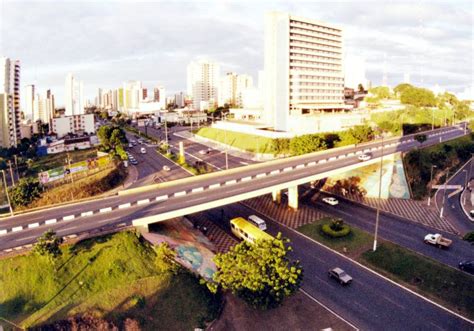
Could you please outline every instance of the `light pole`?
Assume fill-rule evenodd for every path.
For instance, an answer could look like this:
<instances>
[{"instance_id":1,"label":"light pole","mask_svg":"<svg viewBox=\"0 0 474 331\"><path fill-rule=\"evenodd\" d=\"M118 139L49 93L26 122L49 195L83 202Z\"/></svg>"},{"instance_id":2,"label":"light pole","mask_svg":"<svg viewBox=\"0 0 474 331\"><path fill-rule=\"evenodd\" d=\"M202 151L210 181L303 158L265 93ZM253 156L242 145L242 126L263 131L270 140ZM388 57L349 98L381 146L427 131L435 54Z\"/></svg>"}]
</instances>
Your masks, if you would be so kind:
<instances>
[{"instance_id":1,"label":"light pole","mask_svg":"<svg viewBox=\"0 0 474 331\"><path fill-rule=\"evenodd\" d=\"M445 206L446 194L446 186L448 181L449 175L449 169L448 169L444 186L443 198L442 202L442 206L440 212L440 219L441 217L442 219Z\"/></svg>"},{"instance_id":2,"label":"light pole","mask_svg":"<svg viewBox=\"0 0 474 331\"><path fill-rule=\"evenodd\" d=\"M12 163L10 159L8 162L10 173L12 184L12 186L15 186L15 181L13 172L12 167Z\"/></svg>"},{"instance_id":3,"label":"light pole","mask_svg":"<svg viewBox=\"0 0 474 331\"><path fill-rule=\"evenodd\" d=\"M228 153L227 136L227 130L224 130L225 140L225 158L226 170L228 170ZM225 119L226 119L225 115L224 118Z\"/></svg>"},{"instance_id":4,"label":"light pole","mask_svg":"<svg viewBox=\"0 0 474 331\"><path fill-rule=\"evenodd\" d=\"M8 203L11 216L14 216L14 214L11 203L8 191L8 186L7 186L5 170L1 170L3 175L3 180L5 192L7 197L7 201Z\"/></svg>"},{"instance_id":5,"label":"light pole","mask_svg":"<svg viewBox=\"0 0 474 331\"><path fill-rule=\"evenodd\" d=\"M431 166L430 177L430 190L428 200L428 206L430 206L431 197L432 189L433 172L433 168L437 168L436 164Z\"/></svg>"},{"instance_id":6,"label":"light pole","mask_svg":"<svg viewBox=\"0 0 474 331\"><path fill-rule=\"evenodd\" d=\"M68 166L69 172L69 174L71 181L72 186L74 186L74 182L73 175L71 169L71 161L70 156L68 151L67 153L67 157L66 161ZM71 187L71 196L73 202L74 200L74 198L73 187Z\"/></svg>"},{"instance_id":7,"label":"light pole","mask_svg":"<svg viewBox=\"0 0 474 331\"><path fill-rule=\"evenodd\" d=\"M384 137L382 133L382 142L381 157L379 173L379 184L378 199L376 215L375 233L374 236L373 251L375 252L377 248L377 244L378 230L379 222L381 197L382 177L383 162L384 144Z\"/></svg>"},{"instance_id":8,"label":"light pole","mask_svg":"<svg viewBox=\"0 0 474 331\"><path fill-rule=\"evenodd\" d=\"M468 171L465 169L463 169L463 171L465 174L464 191L467 187L468 183ZM464 206L466 198L464 197L466 196L464 193L463 198L463 202L462 202Z\"/></svg>"}]
</instances>

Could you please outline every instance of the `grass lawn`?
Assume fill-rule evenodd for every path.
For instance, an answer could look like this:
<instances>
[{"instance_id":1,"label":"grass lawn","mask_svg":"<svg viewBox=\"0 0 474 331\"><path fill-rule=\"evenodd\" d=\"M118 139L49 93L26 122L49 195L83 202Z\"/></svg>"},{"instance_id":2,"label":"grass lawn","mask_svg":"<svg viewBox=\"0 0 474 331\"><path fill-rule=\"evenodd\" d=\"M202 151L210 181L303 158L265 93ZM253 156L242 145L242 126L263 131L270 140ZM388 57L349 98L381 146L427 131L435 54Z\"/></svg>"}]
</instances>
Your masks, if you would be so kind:
<instances>
[{"instance_id":1,"label":"grass lawn","mask_svg":"<svg viewBox=\"0 0 474 331\"><path fill-rule=\"evenodd\" d=\"M59 167L65 165L65 161L67 157L67 152L61 153L48 155L41 157L34 161L33 165L28 168L28 174L31 176L38 174L39 172ZM71 163L82 161L90 158L97 157L97 150L94 148L90 149L73 151L68 152L71 159Z\"/></svg>"},{"instance_id":2,"label":"grass lawn","mask_svg":"<svg viewBox=\"0 0 474 331\"><path fill-rule=\"evenodd\" d=\"M258 153L273 153L272 139L255 135L248 134L207 127L205 127L200 129L196 134L202 137L226 144L239 149L251 152L257 152L257 144L258 146Z\"/></svg>"},{"instance_id":3,"label":"grass lawn","mask_svg":"<svg viewBox=\"0 0 474 331\"><path fill-rule=\"evenodd\" d=\"M69 316L85 312L116 322L119 327L127 316L136 319L144 329L188 330L197 326L204 320L213 318L217 309L215 297L211 295L205 287L199 284L197 279L182 269L176 275L158 268L155 263L156 255L154 249L131 232L122 232L111 235L86 240L71 246L64 246L62 256L55 265L50 264L45 258L33 255L18 256L0 261L0 315L23 326L32 326L64 319Z\"/></svg>"},{"instance_id":4,"label":"grass lawn","mask_svg":"<svg viewBox=\"0 0 474 331\"><path fill-rule=\"evenodd\" d=\"M373 240L373 236L357 228L351 227L351 231L349 235L339 238L331 238L326 236L319 231L322 224L330 223L331 218L327 217L318 221L308 224L302 226L297 229L300 232L315 240L324 244L342 253L344 252L344 246L347 250L347 254L352 257L358 257L360 253L367 250L371 247Z\"/></svg>"},{"instance_id":5,"label":"grass lawn","mask_svg":"<svg viewBox=\"0 0 474 331\"><path fill-rule=\"evenodd\" d=\"M449 267L394 244L385 242L378 247L376 252L368 251L362 254L360 261L374 269L384 274L398 282L402 282L413 288L415 288L437 301L443 302L472 319L474 318L474 277L462 272Z\"/></svg>"}]
</instances>

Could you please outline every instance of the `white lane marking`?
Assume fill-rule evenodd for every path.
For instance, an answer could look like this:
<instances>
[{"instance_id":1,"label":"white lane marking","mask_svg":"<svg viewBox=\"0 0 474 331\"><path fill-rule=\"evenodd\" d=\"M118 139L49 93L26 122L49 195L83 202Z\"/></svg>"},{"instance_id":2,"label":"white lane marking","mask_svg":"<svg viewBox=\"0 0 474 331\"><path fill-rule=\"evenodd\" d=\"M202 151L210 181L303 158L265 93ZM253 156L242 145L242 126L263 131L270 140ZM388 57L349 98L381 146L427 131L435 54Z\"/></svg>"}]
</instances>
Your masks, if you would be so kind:
<instances>
[{"instance_id":1,"label":"white lane marking","mask_svg":"<svg viewBox=\"0 0 474 331\"><path fill-rule=\"evenodd\" d=\"M81 217L85 217L94 215L93 214L93 211L89 211L87 212L83 212L81 213Z\"/></svg>"},{"instance_id":2,"label":"white lane marking","mask_svg":"<svg viewBox=\"0 0 474 331\"><path fill-rule=\"evenodd\" d=\"M270 176L271 175L279 174L281 172L278 170L274 170L270 172Z\"/></svg>"},{"instance_id":3,"label":"white lane marking","mask_svg":"<svg viewBox=\"0 0 474 331\"><path fill-rule=\"evenodd\" d=\"M34 228L39 227L39 223L30 223L32 224L28 224L28 228Z\"/></svg>"},{"instance_id":4,"label":"white lane marking","mask_svg":"<svg viewBox=\"0 0 474 331\"><path fill-rule=\"evenodd\" d=\"M318 163L319 164L325 163L328 161L325 159L321 159L323 160L319 160Z\"/></svg>"},{"instance_id":5,"label":"white lane marking","mask_svg":"<svg viewBox=\"0 0 474 331\"><path fill-rule=\"evenodd\" d=\"M22 226L19 226L12 228L12 232L16 232L24 230L23 229L23 227Z\"/></svg>"},{"instance_id":6,"label":"white lane marking","mask_svg":"<svg viewBox=\"0 0 474 331\"><path fill-rule=\"evenodd\" d=\"M377 147L373 147L372 146L371 151L375 151L376 150L380 147L381 149L381 146Z\"/></svg>"},{"instance_id":7,"label":"white lane marking","mask_svg":"<svg viewBox=\"0 0 474 331\"><path fill-rule=\"evenodd\" d=\"M220 183L216 183L218 184L213 184L209 186L209 189L212 189L220 187Z\"/></svg>"},{"instance_id":8,"label":"white lane marking","mask_svg":"<svg viewBox=\"0 0 474 331\"><path fill-rule=\"evenodd\" d=\"M262 173L260 174L259 174L255 177L257 178L261 178L266 176L266 173Z\"/></svg>"},{"instance_id":9,"label":"white lane marking","mask_svg":"<svg viewBox=\"0 0 474 331\"><path fill-rule=\"evenodd\" d=\"M351 152L346 155L349 157L353 156L356 154L353 152Z\"/></svg>"},{"instance_id":10,"label":"white lane marking","mask_svg":"<svg viewBox=\"0 0 474 331\"><path fill-rule=\"evenodd\" d=\"M360 151L356 151L355 154L357 155L362 154L362 151L358 150Z\"/></svg>"},{"instance_id":11,"label":"white lane marking","mask_svg":"<svg viewBox=\"0 0 474 331\"><path fill-rule=\"evenodd\" d=\"M122 204L117 207L120 209L122 209L131 207L131 203L124 203L126 204Z\"/></svg>"},{"instance_id":12,"label":"white lane marking","mask_svg":"<svg viewBox=\"0 0 474 331\"><path fill-rule=\"evenodd\" d=\"M200 192L204 190L204 188L202 187L198 187L200 188L196 188L192 189L193 194L194 193L197 192Z\"/></svg>"},{"instance_id":13,"label":"white lane marking","mask_svg":"<svg viewBox=\"0 0 474 331\"><path fill-rule=\"evenodd\" d=\"M38 236L34 235L33 236L18 238L19 239L15 239L15 241L21 241L35 238Z\"/></svg>"},{"instance_id":14,"label":"white lane marking","mask_svg":"<svg viewBox=\"0 0 474 331\"><path fill-rule=\"evenodd\" d=\"M62 229L57 232L62 232L71 230L76 228L79 226L73 226L71 227Z\"/></svg>"},{"instance_id":15,"label":"white lane marking","mask_svg":"<svg viewBox=\"0 0 474 331\"><path fill-rule=\"evenodd\" d=\"M306 166L313 166L317 164L315 163L317 162L313 161L307 164L309 165Z\"/></svg>"},{"instance_id":16,"label":"white lane marking","mask_svg":"<svg viewBox=\"0 0 474 331\"><path fill-rule=\"evenodd\" d=\"M194 199L193 199L188 202L195 202L207 199L206 195L205 197L201 197Z\"/></svg>"},{"instance_id":17,"label":"white lane marking","mask_svg":"<svg viewBox=\"0 0 474 331\"><path fill-rule=\"evenodd\" d=\"M177 197L186 195L186 191L180 191L182 192L178 192L174 193L174 196Z\"/></svg>"},{"instance_id":18,"label":"white lane marking","mask_svg":"<svg viewBox=\"0 0 474 331\"><path fill-rule=\"evenodd\" d=\"M250 176L248 176L241 179L242 183L243 182L249 181L253 178Z\"/></svg>"},{"instance_id":19,"label":"white lane marking","mask_svg":"<svg viewBox=\"0 0 474 331\"><path fill-rule=\"evenodd\" d=\"M110 212L112 211L112 207L105 207L107 208L103 208L99 210L100 212L101 213Z\"/></svg>"},{"instance_id":20,"label":"white lane marking","mask_svg":"<svg viewBox=\"0 0 474 331\"><path fill-rule=\"evenodd\" d=\"M75 215L67 215L69 216L64 216L63 219L63 221L67 221L72 220L75 218Z\"/></svg>"},{"instance_id":21,"label":"white lane marking","mask_svg":"<svg viewBox=\"0 0 474 331\"><path fill-rule=\"evenodd\" d=\"M341 154L339 157L339 159L345 158L347 156L345 154Z\"/></svg>"},{"instance_id":22,"label":"white lane marking","mask_svg":"<svg viewBox=\"0 0 474 331\"><path fill-rule=\"evenodd\" d=\"M48 220L47 221L46 219L45 224L53 224L57 222L57 220L55 219L50 219Z\"/></svg>"},{"instance_id":23,"label":"white lane marking","mask_svg":"<svg viewBox=\"0 0 474 331\"><path fill-rule=\"evenodd\" d=\"M6 229L2 229L1 231L0 229L0 235L6 234L7 232L7 230Z\"/></svg>"},{"instance_id":24,"label":"white lane marking","mask_svg":"<svg viewBox=\"0 0 474 331\"><path fill-rule=\"evenodd\" d=\"M150 202L150 199L141 199L143 200L138 200L137 203L137 205L141 205L146 204Z\"/></svg>"},{"instance_id":25,"label":"white lane marking","mask_svg":"<svg viewBox=\"0 0 474 331\"><path fill-rule=\"evenodd\" d=\"M14 249L9 248L11 249L6 249L3 251L7 252L10 252Z\"/></svg>"},{"instance_id":26,"label":"white lane marking","mask_svg":"<svg viewBox=\"0 0 474 331\"><path fill-rule=\"evenodd\" d=\"M231 181L227 181L226 180L225 185L229 185L237 183L236 182L236 180L229 180Z\"/></svg>"},{"instance_id":27,"label":"white lane marking","mask_svg":"<svg viewBox=\"0 0 474 331\"><path fill-rule=\"evenodd\" d=\"M249 165L249 163L241 161L239 163L243 165Z\"/></svg>"},{"instance_id":28,"label":"white lane marking","mask_svg":"<svg viewBox=\"0 0 474 331\"><path fill-rule=\"evenodd\" d=\"M296 166L295 169L300 169L305 167L305 165L304 164L300 164ZM335 160L335 157L334 158Z\"/></svg>"},{"instance_id":29,"label":"white lane marking","mask_svg":"<svg viewBox=\"0 0 474 331\"><path fill-rule=\"evenodd\" d=\"M168 195L162 195L164 196L159 196L155 198L155 201L163 201L168 199Z\"/></svg>"},{"instance_id":30,"label":"white lane marking","mask_svg":"<svg viewBox=\"0 0 474 331\"><path fill-rule=\"evenodd\" d=\"M293 170L293 168L291 167L287 167L283 169L283 172L287 172Z\"/></svg>"}]
</instances>

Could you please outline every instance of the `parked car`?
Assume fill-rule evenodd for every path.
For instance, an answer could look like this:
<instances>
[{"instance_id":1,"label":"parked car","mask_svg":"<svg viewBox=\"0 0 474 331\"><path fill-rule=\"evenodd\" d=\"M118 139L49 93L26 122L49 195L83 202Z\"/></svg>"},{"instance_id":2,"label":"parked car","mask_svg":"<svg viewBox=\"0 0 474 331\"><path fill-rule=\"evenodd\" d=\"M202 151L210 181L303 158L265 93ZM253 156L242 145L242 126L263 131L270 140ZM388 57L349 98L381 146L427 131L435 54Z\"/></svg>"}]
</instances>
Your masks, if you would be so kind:
<instances>
[{"instance_id":1,"label":"parked car","mask_svg":"<svg viewBox=\"0 0 474 331\"><path fill-rule=\"evenodd\" d=\"M204 155L208 154L207 153L207 151L205 150L201 150L200 149L199 154Z\"/></svg>"},{"instance_id":2,"label":"parked car","mask_svg":"<svg viewBox=\"0 0 474 331\"><path fill-rule=\"evenodd\" d=\"M135 159L130 159L130 163L134 165L137 165L138 163L139 162Z\"/></svg>"},{"instance_id":3,"label":"parked car","mask_svg":"<svg viewBox=\"0 0 474 331\"><path fill-rule=\"evenodd\" d=\"M129 143L128 146L129 148L133 148L133 144L131 143Z\"/></svg>"},{"instance_id":4,"label":"parked car","mask_svg":"<svg viewBox=\"0 0 474 331\"><path fill-rule=\"evenodd\" d=\"M458 265L459 269L463 270L464 271L468 272L472 274L474 274L474 261L460 261Z\"/></svg>"},{"instance_id":5,"label":"parked car","mask_svg":"<svg viewBox=\"0 0 474 331\"><path fill-rule=\"evenodd\" d=\"M424 243L434 245L439 247L440 248L447 248L452 244L452 240L449 239L442 236L442 235L438 233L436 234L427 234L424 238Z\"/></svg>"},{"instance_id":6,"label":"parked car","mask_svg":"<svg viewBox=\"0 0 474 331\"><path fill-rule=\"evenodd\" d=\"M333 197L326 197L322 199L322 201L330 205L334 205L333 206L338 204L339 203L337 199Z\"/></svg>"},{"instance_id":7,"label":"parked car","mask_svg":"<svg viewBox=\"0 0 474 331\"><path fill-rule=\"evenodd\" d=\"M146 148L142 147L140 150L142 154L146 154L147 153Z\"/></svg>"},{"instance_id":8,"label":"parked car","mask_svg":"<svg viewBox=\"0 0 474 331\"><path fill-rule=\"evenodd\" d=\"M164 165L162 169L165 171L170 171L171 170L170 167L165 165L165 167Z\"/></svg>"},{"instance_id":9,"label":"parked car","mask_svg":"<svg viewBox=\"0 0 474 331\"><path fill-rule=\"evenodd\" d=\"M358 158L361 161L366 161L370 160L372 156L369 154L361 154L363 155L359 155Z\"/></svg>"},{"instance_id":10,"label":"parked car","mask_svg":"<svg viewBox=\"0 0 474 331\"><path fill-rule=\"evenodd\" d=\"M349 285L352 281L352 277L348 275L345 271L340 268L337 267L330 270L329 269L328 275L329 277L334 279L338 281L343 285Z\"/></svg>"}]
</instances>

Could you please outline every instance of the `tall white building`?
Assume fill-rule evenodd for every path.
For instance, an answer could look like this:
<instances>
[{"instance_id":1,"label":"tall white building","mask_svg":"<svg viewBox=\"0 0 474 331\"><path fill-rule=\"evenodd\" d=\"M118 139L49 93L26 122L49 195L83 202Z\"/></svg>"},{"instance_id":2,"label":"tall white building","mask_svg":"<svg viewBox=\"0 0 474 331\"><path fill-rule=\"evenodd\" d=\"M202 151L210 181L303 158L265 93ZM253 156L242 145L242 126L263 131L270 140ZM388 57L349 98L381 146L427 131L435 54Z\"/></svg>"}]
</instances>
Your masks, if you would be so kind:
<instances>
[{"instance_id":1,"label":"tall white building","mask_svg":"<svg viewBox=\"0 0 474 331\"><path fill-rule=\"evenodd\" d=\"M21 121L20 100L20 61L14 60L4 57L0 59L0 146L5 147L16 146L21 138L20 121Z\"/></svg>"},{"instance_id":2,"label":"tall white building","mask_svg":"<svg viewBox=\"0 0 474 331\"><path fill-rule=\"evenodd\" d=\"M187 68L187 91L188 95L192 96L193 102L193 108L200 110L208 109L218 103L218 89L220 73L220 68L219 64L209 61L201 60L199 61L194 61L189 64Z\"/></svg>"},{"instance_id":3,"label":"tall white building","mask_svg":"<svg viewBox=\"0 0 474 331\"><path fill-rule=\"evenodd\" d=\"M123 84L123 97L124 109L127 111L133 109L137 109L139 108L139 104L142 99L141 95L142 93L142 83L139 81L128 81Z\"/></svg>"},{"instance_id":4,"label":"tall white building","mask_svg":"<svg viewBox=\"0 0 474 331\"><path fill-rule=\"evenodd\" d=\"M33 122L37 120L35 117L34 103L35 99L35 85L27 85L25 89L25 117L30 118L31 118Z\"/></svg>"},{"instance_id":5,"label":"tall white building","mask_svg":"<svg viewBox=\"0 0 474 331\"><path fill-rule=\"evenodd\" d=\"M83 85L83 81L77 81L71 73L66 76L65 87L65 116L79 115L84 114L84 106Z\"/></svg>"},{"instance_id":6,"label":"tall white building","mask_svg":"<svg viewBox=\"0 0 474 331\"><path fill-rule=\"evenodd\" d=\"M219 95L219 105L222 106L228 104L239 107L242 107L242 94L245 90L253 88L253 80L251 76L243 74L238 75L238 74L231 72L222 77L221 79L218 91Z\"/></svg>"},{"instance_id":7,"label":"tall white building","mask_svg":"<svg viewBox=\"0 0 474 331\"><path fill-rule=\"evenodd\" d=\"M343 109L344 89L344 75L342 65L343 44L342 39L342 30L335 26L314 20L294 16L287 13L271 12L265 14L265 49L264 66L265 74L264 119L275 131L293 131L298 129L290 124L290 116L297 115L308 115L323 111Z\"/></svg>"}]
</instances>

